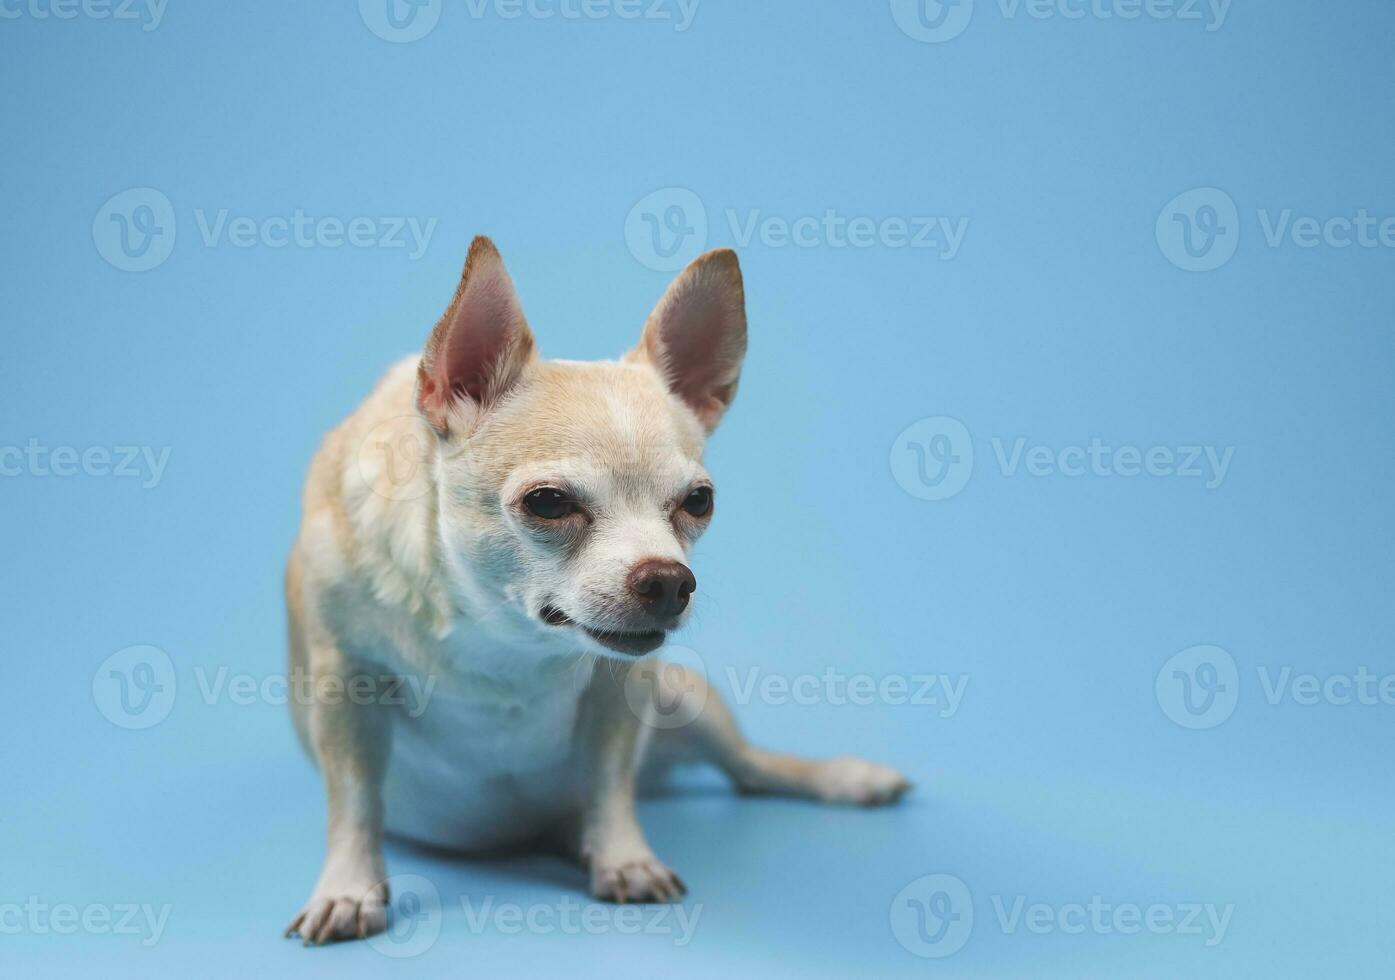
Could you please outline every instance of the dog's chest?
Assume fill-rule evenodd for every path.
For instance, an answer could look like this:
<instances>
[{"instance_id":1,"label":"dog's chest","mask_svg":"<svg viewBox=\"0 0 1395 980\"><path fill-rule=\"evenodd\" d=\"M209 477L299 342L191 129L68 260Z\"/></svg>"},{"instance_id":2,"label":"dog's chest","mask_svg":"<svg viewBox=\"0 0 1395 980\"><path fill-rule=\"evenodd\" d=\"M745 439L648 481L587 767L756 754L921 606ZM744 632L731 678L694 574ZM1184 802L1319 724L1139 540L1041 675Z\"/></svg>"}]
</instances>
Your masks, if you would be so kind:
<instances>
[{"instance_id":1,"label":"dog's chest","mask_svg":"<svg viewBox=\"0 0 1395 980\"><path fill-rule=\"evenodd\" d=\"M578 791L577 722L583 690L574 671L564 665L525 671L455 670L436 684L423 706L397 716L385 788L389 827L401 834L436 845L457 848L483 848L509 843L535 833L574 803Z\"/></svg>"}]
</instances>

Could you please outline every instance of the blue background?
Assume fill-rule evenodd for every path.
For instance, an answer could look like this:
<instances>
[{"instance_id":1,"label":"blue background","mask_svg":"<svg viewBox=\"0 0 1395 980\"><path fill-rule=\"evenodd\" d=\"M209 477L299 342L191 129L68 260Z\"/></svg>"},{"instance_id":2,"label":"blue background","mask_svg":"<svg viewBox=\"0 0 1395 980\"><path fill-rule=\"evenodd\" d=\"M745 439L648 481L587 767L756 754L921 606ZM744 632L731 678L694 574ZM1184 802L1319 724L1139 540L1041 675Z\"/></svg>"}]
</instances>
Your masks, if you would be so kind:
<instances>
[{"instance_id":1,"label":"blue background","mask_svg":"<svg viewBox=\"0 0 1395 980\"><path fill-rule=\"evenodd\" d=\"M128 935L0 934L0 969L11 975L340 975L749 975L767 973L1068 977L1384 976L1392 956L1390 705L1269 703L1256 672L1391 673L1395 250L1267 245L1257 214L1395 216L1391 4L1236 0L1219 30L1176 19L1037 18L981 0L961 37L925 44L899 30L887 3L702 1L688 31L654 20L470 17L465 0L446 0L437 28L415 43L390 43L371 32L354 3L170 3L157 29L94 17L0 19L6 354L0 361L0 444L171 447L161 481L22 473L2 478L6 784L0 815L0 902L169 904L169 926L151 948ZM754 741L817 755L856 753L898 765L918 783L902 807L867 812L728 797L713 776L641 809L654 849L685 876L702 916L690 945L661 936L470 933L459 896L525 905L583 898L581 874L543 857L461 862L392 845L390 870L430 877L447 906L442 936L424 955L394 963L361 942L308 951L279 933L310 892L322 855L323 794L279 704L204 703L195 671L274 675L285 668L280 569L297 524L301 476L319 437L357 402L390 360L418 348L448 298L472 235L494 236L547 356L611 357L629 345L668 279L626 248L625 220L638 200L662 188L687 188L705 205L709 246L736 244L726 216L967 217L968 236L952 261L927 248L743 245L752 340L740 397L709 451L722 511L698 553L698 616L682 637L728 692L727 672L968 676L957 712L916 704L744 704L737 710ZM204 245L194 215L410 216L440 219L428 250ZM1005 931L992 901L1234 904L1223 942L1197 936ZM1033 476L998 466L992 445L1233 446L1223 485L1179 477ZM92 678L106 657L132 644L155 644L173 658L179 691L168 718L144 731L117 727L99 711ZM1223 725L1195 731L1169 721L1153 685L1167 658L1198 643L1222 646L1239 666L1238 704ZM1239 208L1239 251L1216 271L1187 273L1170 262L1153 229L1169 200L1195 187L1221 188ZM926 961L902 946L891 926L897 892L923 874L955 875L973 896L973 935L952 957ZM103 202L129 187L154 187L172 202L179 232L167 261L142 274L113 268L91 230ZM892 475L899 433L921 418L958 418L974 442L973 477L950 500L917 500Z\"/></svg>"}]
</instances>

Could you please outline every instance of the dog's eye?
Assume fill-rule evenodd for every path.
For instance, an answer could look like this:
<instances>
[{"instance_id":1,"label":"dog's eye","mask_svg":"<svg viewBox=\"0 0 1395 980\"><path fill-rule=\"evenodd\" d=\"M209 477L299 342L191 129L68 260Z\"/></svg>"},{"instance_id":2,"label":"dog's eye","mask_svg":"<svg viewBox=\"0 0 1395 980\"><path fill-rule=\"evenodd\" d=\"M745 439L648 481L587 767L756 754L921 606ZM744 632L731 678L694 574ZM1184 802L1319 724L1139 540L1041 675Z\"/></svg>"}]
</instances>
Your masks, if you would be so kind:
<instances>
[{"instance_id":1,"label":"dog's eye","mask_svg":"<svg viewBox=\"0 0 1395 980\"><path fill-rule=\"evenodd\" d=\"M577 510L577 504L562 491L548 486L531 491L523 499L523 504L528 511L535 516L547 520L558 520L568 516Z\"/></svg>"},{"instance_id":2,"label":"dog's eye","mask_svg":"<svg viewBox=\"0 0 1395 980\"><path fill-rule=\"evenodd\" d=\"M703 486L692 490L683 501L682 508L687 514L695 518L701 518L706 516L711 512L713 500L713 493L710 487Z\"/></svg>"}]
</instances>

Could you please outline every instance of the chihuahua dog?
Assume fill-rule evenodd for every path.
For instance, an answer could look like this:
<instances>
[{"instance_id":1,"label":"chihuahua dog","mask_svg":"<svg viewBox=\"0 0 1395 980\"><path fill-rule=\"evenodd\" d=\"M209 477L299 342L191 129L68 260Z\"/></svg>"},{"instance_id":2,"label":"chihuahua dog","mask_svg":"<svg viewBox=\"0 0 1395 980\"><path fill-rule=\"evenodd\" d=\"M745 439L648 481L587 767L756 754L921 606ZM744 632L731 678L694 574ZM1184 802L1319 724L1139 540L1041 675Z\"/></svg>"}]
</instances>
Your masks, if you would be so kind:
<instances>
[{"instance_id":1,"label":"chihuahua dog","mask_svg":"<svg viewBox=\"0 0 1395 980\"><path fill-rule=\"evenodd\" d=\"M371 935L386 928L388 899L382 844L385 832L436 847L469 852L552 840L586 869L596 899L668 903L687 893L682 881L650 850L636 818L637 787L675 762L712 762L742 791L796 795L832 803L883 804L901 797L909 783L892 768L849 757L817 761L764 751L746 743L725 706L697 672L644 659L684 622L696 587L688 556L713 516L715 487L702 462L703 444L734 399L747 342L743 282L736 255L728 249L705 253L677 276L645 323L638 345L616 362L541 361L509 275L490 240L474 239L456 292L420 355L395 365L358 409L328 436L312 462L303 500L303 519L286 573L291 671L310 680L315 697L291 699L296 730L322 774L328 798L327 855L312 895L286 931L310 944ZM400 692L407 685L430 696L407 708Z\"/></svg>"}]
</instances>

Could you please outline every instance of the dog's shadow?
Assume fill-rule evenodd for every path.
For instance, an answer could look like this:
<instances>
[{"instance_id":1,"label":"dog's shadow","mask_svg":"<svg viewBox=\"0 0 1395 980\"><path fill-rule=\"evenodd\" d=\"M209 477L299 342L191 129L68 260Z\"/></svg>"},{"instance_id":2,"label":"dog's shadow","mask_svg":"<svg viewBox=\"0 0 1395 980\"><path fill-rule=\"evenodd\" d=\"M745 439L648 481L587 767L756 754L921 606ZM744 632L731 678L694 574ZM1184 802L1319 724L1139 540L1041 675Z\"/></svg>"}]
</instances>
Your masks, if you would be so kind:
<instances>
[{"instance_id":1,"label":"dog's shadow","mask_svg":"<svg viewBox=\"0 0 1395 980\"><path fill-rule=\"evenodd\" d=\"M396 868L409 867L433 881L444 895L466 897L488 894L497 886L508 884L531 889L543 888L572 894L582 899L589 894L588 875L565 844L556 838L543 837L509 847L480 851L464 851L440 847L397 836L390 836L384 844L389 865ZM643 803L672 803L686 801L729 799L779 800L797 806L818 804L807 801L761 795L746 796L737 792L726 782L698 778L672 779L644 787L641 799Z\"/></svg>"},{"instance_id":2,"label":"dog's shadow","mask_svg":"<svg viewBox=\"0 0 1395 980\"><path fill-rule=\"evenodd\" d=\"M492 887L505 883L552 889L584 895L587 889L586 875L572 859L553 843L543 840L485 851L461 851L436 847L397 837L390 837L385 846L389 866L429 866L426 876L438 884L443 894L462 897L491 891Z\"/></svg>"}]
</instances>

